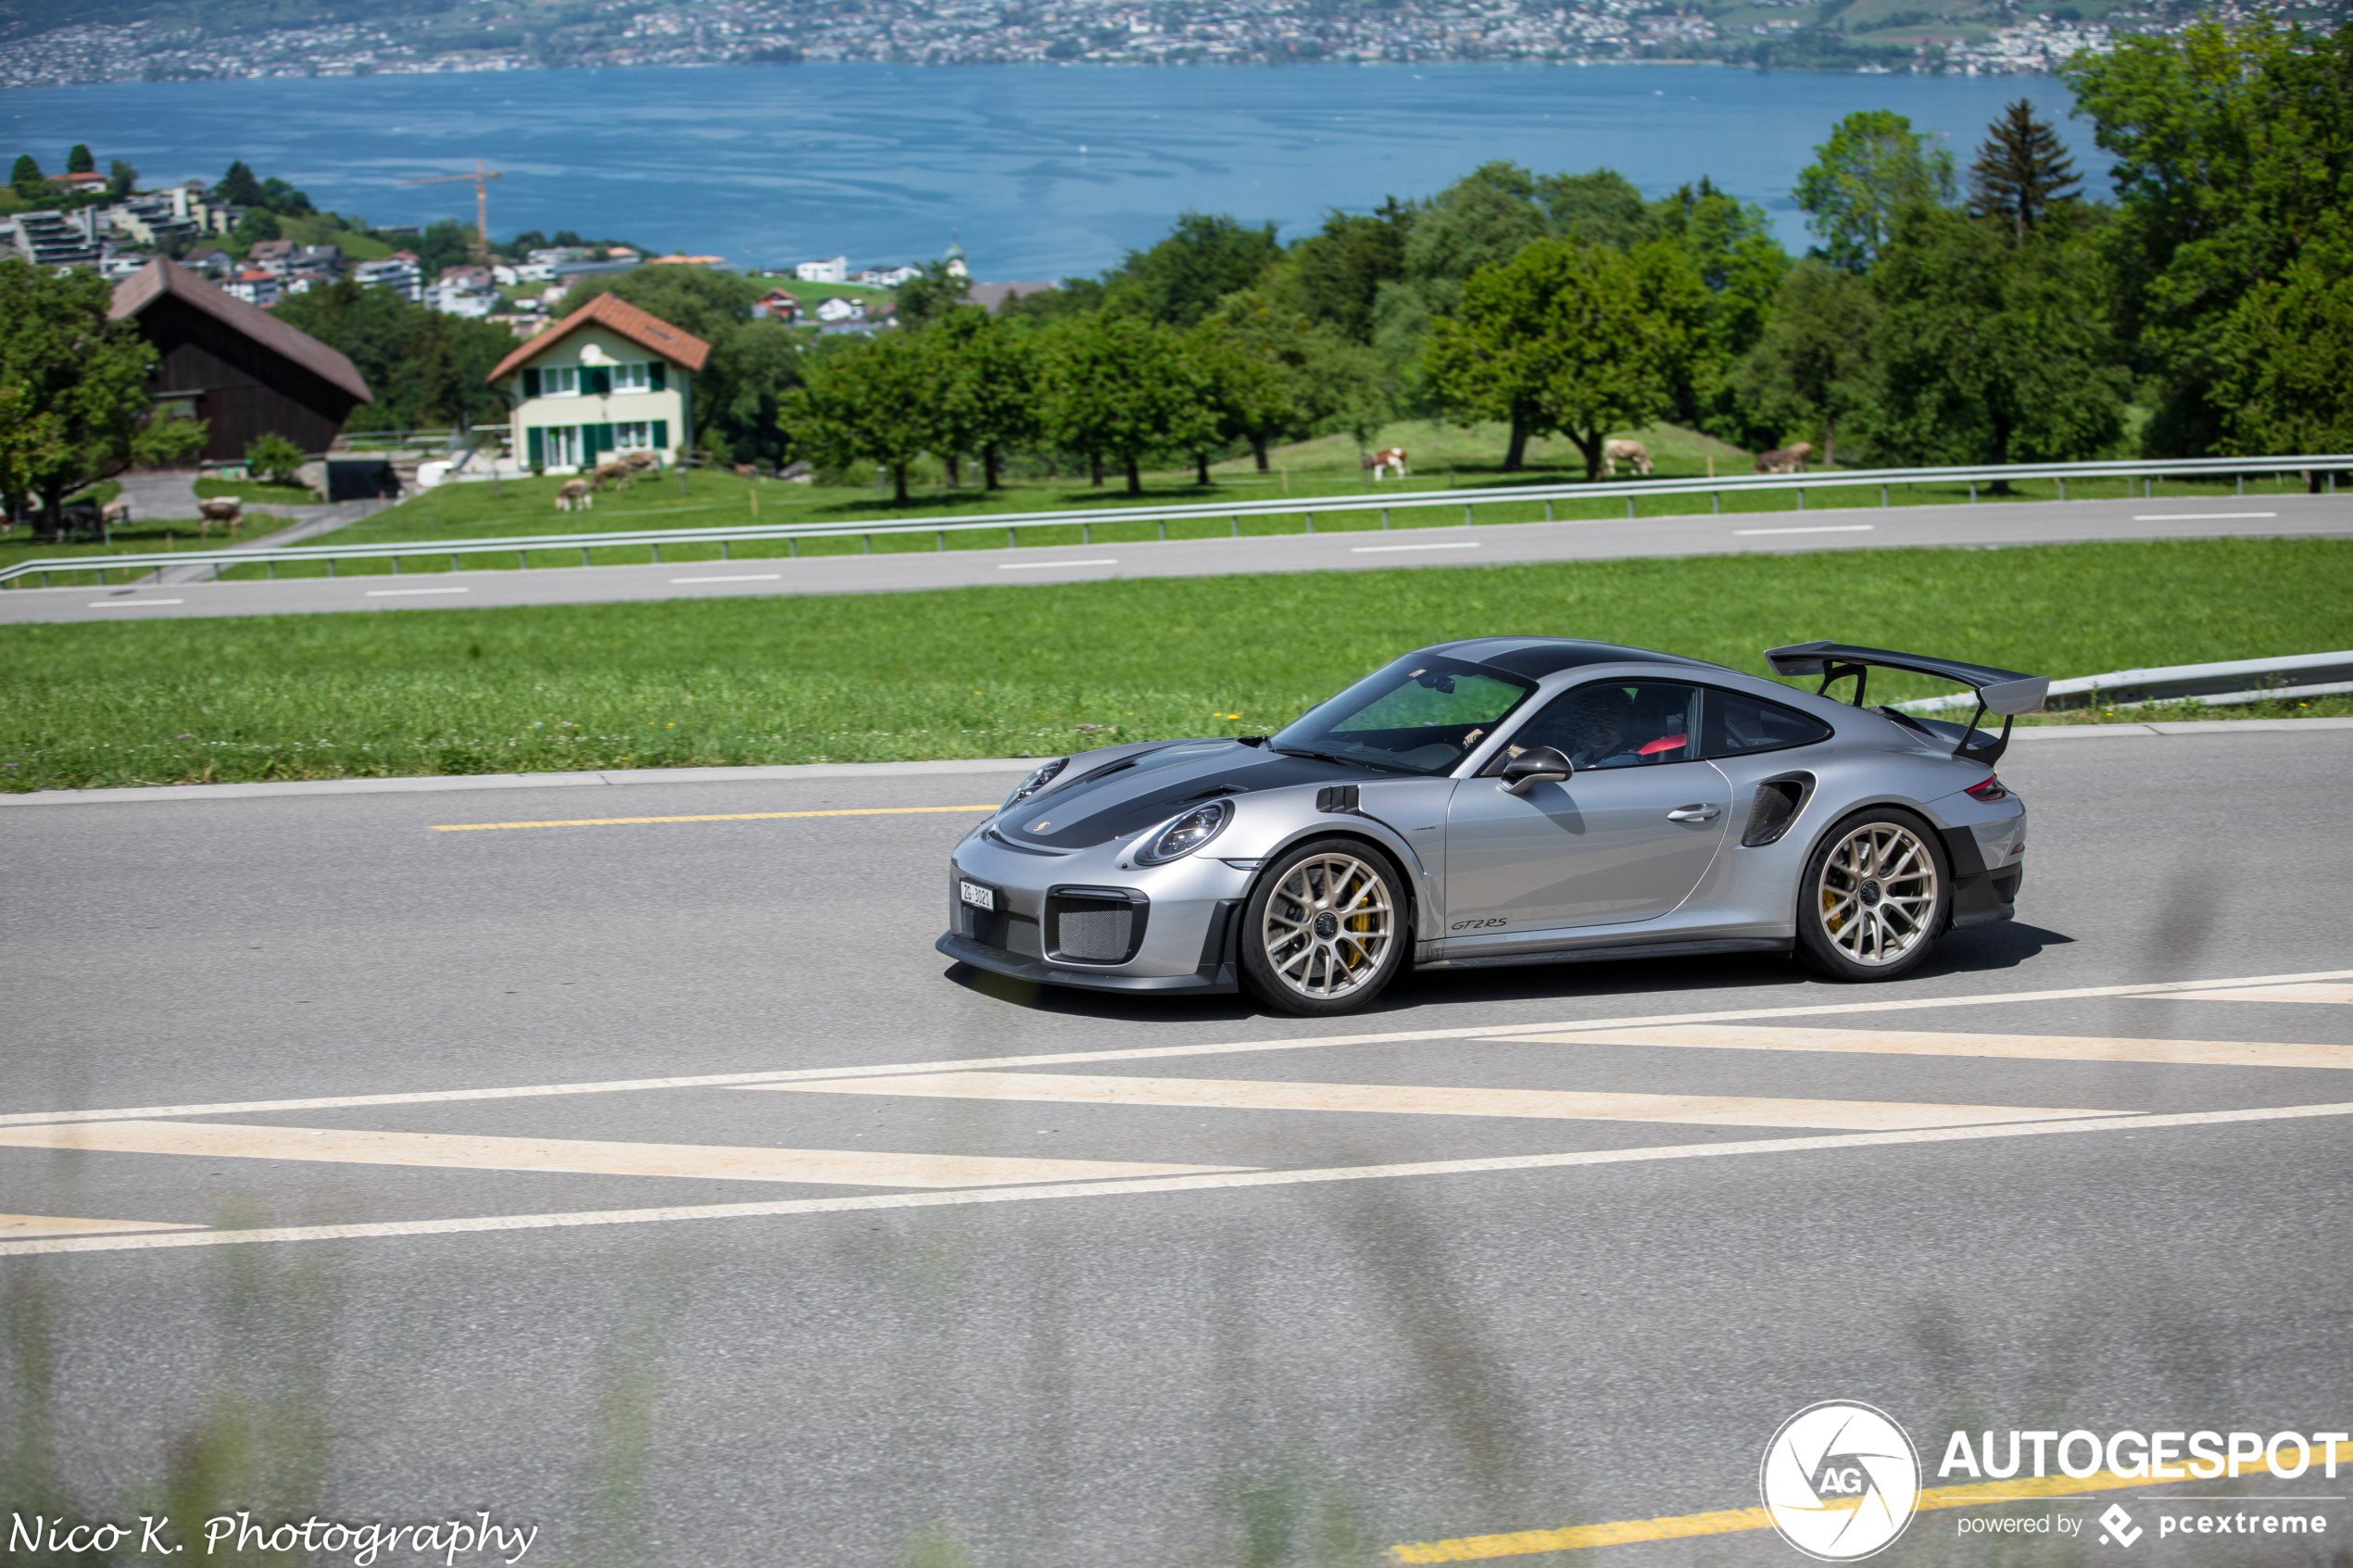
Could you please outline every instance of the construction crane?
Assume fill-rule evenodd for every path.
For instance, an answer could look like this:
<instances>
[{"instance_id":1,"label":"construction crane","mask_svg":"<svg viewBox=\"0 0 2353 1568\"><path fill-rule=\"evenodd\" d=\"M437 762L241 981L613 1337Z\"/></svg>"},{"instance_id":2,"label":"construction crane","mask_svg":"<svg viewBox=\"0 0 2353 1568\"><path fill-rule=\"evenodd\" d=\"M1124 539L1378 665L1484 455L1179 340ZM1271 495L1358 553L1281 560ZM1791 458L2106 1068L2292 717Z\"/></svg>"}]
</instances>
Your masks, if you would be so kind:
<instances>
[{"instance_id":1,"label":"construction crane","mask_svg":"<svg viewBox=\"0 0 2353 1568\"><path fill-rule=\"evenodd\" d=\"M502 177L502 171L488 171L478 158L476 169L472 174L458 174L402 180L396 182L407 185L463 181L472 181L476 184L477 205L477 237L472 248L476 262L486 262L489 255L486 212L487 182Z\"/></svg>"}]
</instances>

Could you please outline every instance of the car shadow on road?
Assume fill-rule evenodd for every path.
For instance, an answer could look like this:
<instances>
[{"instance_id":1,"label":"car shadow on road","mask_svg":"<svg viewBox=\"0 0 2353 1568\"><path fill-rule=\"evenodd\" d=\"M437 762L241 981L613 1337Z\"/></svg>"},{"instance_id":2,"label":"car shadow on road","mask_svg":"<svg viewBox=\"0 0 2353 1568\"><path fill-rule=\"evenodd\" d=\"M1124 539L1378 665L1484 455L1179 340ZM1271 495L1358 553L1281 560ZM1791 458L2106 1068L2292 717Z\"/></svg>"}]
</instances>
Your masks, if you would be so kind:
<instances>
[{"instance_id":1,"label":"car shadow on road","mask_svg":"<svg viewBox=\"0 0 2353 1568\"><path fill-rule=\"evenodd\" d=\"M1446 1012L1461 1006L1536 1002L1596 1003L1622 998L1649 1011L1708 1010L1718 995L1741 992L1740 1006L1795 1006L1838 999L1867 999L1874 985L1843 985L1818 975L1789 957L1771 953L1616 959L1408 972L1351 1020L1370 1020L1418 1012L1417 1022L1446 1028ZM1013 980L958 962L946 968L944 979L991 999L1041 1014L1158 1024L1285 1017L1245 995L1213 997L1103 992ZM2071 944L2075 938L2045 928L2013 922L1951 934L1900 985L2016 969L2049 947Z\"/></svg>"}]
</instances>

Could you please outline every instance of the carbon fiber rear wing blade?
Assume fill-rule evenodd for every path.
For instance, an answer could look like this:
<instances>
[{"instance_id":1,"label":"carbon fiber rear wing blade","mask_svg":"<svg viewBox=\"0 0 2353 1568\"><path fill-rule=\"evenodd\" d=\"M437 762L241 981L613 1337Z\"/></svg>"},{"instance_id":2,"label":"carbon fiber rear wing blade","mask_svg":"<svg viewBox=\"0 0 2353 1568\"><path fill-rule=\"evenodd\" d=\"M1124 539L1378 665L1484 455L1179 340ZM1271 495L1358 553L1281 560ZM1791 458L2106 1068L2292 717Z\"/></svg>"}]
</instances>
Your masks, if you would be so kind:
<instances>
[{"instance_id":1,"label":"carbon fiber rear wing blade","mask_svg":"<svg viewBox=\"0 0 2353 1568\"><path fill-rule=\"evenodd\" d=\"M1863 706L1869 669L1882 668L1931 676L1969 686L1977 699L1976 709L1952 755L1991 766L2007 749L2015 716L2044 706L2050 678L1939 658L1827 642L1814 642L1768 650L1766 657L1776 672L1784 676L1821 675L1820 693L1841 678L1855 677L1854 706ZM2000 736L1982 745L1971 745L1979 721L1991 714L2004 717Z\"/></svg>"}]
</instances>

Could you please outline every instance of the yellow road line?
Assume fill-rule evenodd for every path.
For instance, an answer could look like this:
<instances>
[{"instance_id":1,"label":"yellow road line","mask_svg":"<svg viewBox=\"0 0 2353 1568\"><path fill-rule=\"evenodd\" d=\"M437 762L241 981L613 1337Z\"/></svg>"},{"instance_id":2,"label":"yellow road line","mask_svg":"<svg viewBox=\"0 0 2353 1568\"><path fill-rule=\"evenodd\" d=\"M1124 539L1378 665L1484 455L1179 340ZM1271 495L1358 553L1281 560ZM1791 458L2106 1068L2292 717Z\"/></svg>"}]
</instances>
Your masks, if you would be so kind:
<instances>
[{"instance_id":1,"label":"yellow road line","mask_svg":"<svg viewBox=\"0 0 2353 1568\"><path fill-rule=\"evenodd\" d=\"M634 817L432 825L431 831L444 832L743 821L905 814L932 814L997 810L996 803L988 804L912 808L881 808Z\"/></svg>"},{"instance_id":2,"label":"yellow road line","mask_svg":"<svg viewBox=\"0 0 2353 1568\"><path fill-rule=\"evenodd\" d=\"M176 1122L114 1122L0 1129L0 1147L443 1168L926 1188L965 1188L1008 1184L1062 1182L1214 1173L1248 1168L1228 1166L592 1141Z\"/></svg>"},{"instance_id":3,"label":"yellow road line","mask_svg":"<svg viewBox=\"0 0 2353 1568\"><path fill-rule=\"evenodd\" d=\"M205 1229L200 1225L161 1223L16 1214L0 1214L0 1240L114 1233Z\"/></svg>"},{"instance_id":4,"label":"yellow road line","mask_svg":"<svg viewBox=\"0 0 2353 1568\"><path fill-rule=\"evenodd\" d=\"M1770 1517L1762 1507L1398 1545L1389 1549L1394 1561L1406 1563L1465 1562L1770 1528ZM2063 1475L1985 1482L1922 1490L1916 1507L1920 1511L1982 1506L2121 1489L2177 1486L2196 1477L2158 1481L2102 1470L2082 1478ZM2353 1458L2353 1442L2314 1445L2310 1462L2324 1463L2333 1449L2337 1460ZM2242 1461L2242 1474L2269 1474L2266 1461Z\"/></svg>"},{"instance_id":5,"label":"yellow road line","mask_svg":"<svg viewBox=\"0 0 2353 1568\"><path fill-rule=\"evenodd\" d=\"M2112 1116L2130 1113L2098 1110L1660 1094L1309 1083L975 1071L743 1085L749 1090L1202 1108L1538 1118L1863 1131L1881 1131Z\"/></svg>"},{"instance_id":6,"label":"yellow road line","mask_svg":"<svg viewBox=\"0 0 2353 1568\"><path fill-rule=\"evenodd\" d=\"M1631 1046L1743 1050L1856 1053L2070 1061L2091 1061L2311 1069L2353 1069L2353 1046L2333 1045L1780 1027L1685 1026L1617 1028L1604 1026L1533 1034L1515 1033L1491 1036L1491 1043Z\"/></svg>"}]
</instances>

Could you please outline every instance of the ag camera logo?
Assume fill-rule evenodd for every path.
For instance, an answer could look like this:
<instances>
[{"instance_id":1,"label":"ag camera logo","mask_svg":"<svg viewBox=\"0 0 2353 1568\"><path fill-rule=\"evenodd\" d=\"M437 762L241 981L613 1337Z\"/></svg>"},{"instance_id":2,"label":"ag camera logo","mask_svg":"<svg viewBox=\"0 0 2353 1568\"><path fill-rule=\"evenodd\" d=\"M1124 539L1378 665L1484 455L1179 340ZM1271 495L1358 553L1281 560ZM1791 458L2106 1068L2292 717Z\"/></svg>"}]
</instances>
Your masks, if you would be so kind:
<instances>
[{"instance_id":1,"label":"ag camera logo","mask_svg":"<svg viewBox=\"0 0 2353 1568\"><path fill-rule=\"evenodd\" d=\"M1805 1409L1785 1422L1769 1441L1760 1469L1760 1490L1765 1508L1778 1534L1796 1550L1819 1562L1846 1562L1869 1557L1894 1542L1909 1524L1919 1494L1920 1461L1909 1437L1893 1419L1872 1406L1848 1401L1827 1401Z\"/></svg>"}]
</instances>

